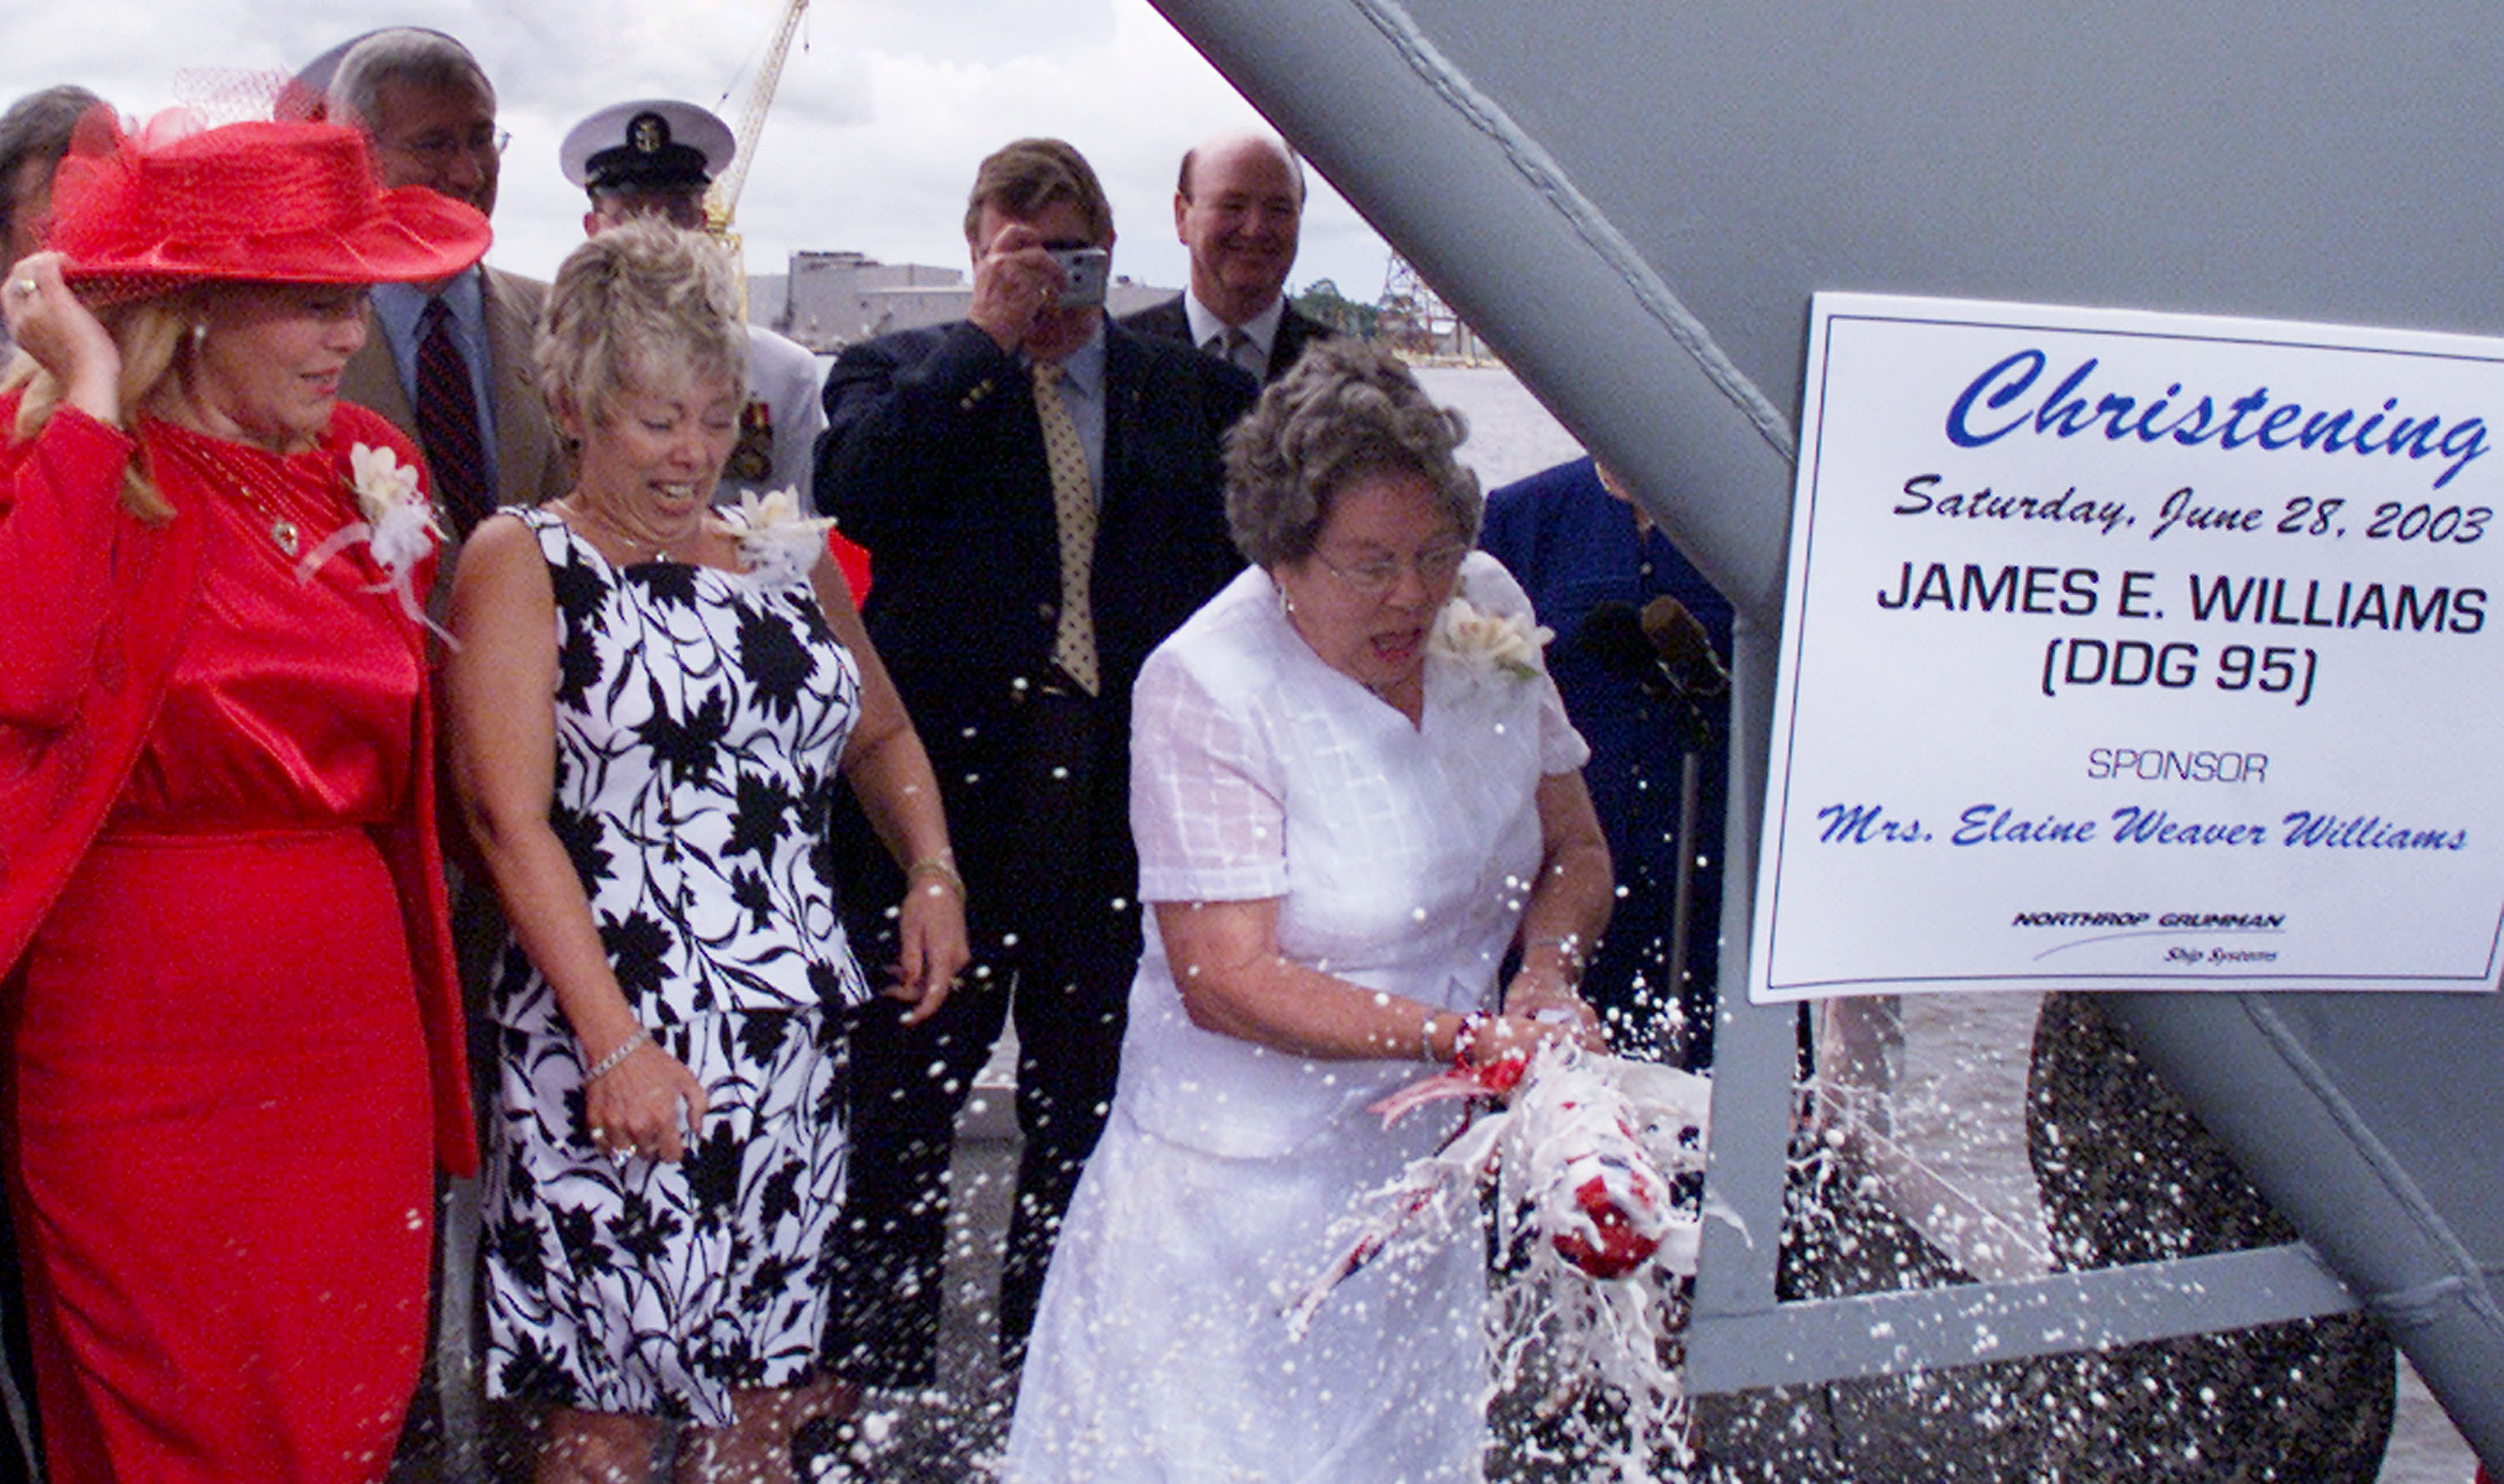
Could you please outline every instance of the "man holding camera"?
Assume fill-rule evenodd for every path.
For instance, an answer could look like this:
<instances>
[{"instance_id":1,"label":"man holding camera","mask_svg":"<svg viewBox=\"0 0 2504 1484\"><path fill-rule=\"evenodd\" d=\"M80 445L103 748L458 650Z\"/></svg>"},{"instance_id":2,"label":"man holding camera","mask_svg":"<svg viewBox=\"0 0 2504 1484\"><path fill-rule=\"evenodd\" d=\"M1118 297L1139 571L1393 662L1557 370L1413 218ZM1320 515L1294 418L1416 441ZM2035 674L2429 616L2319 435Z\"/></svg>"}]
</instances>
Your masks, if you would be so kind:
<instances>
[{"instance_id":1,"label":"man holding camera","mask_svg":"<svg viewBox=\"0 0 2504 1484\"><path fill-rule=\"evenodd\" d=\"M893 1001L873 1001L852 1022L852 1128L855 1148L839 1254L845 1279L829 1356L848 1380L899 1389L932 1384L954 1119L1012 1012L1020 1045L1018 1115L1025 1141L998 1311L1004 1363L1018 1363L1061 1214L1110 1101L1140 929L1127 811L1130 685L1145 655L1239 569L1223 512L1222 436L1258 391L1238 368L1110 324L1101 305L1115 233L1105 193L1085 159L1065 142L1030 138L1003 147L981 164L964 219L974 280L965 321L888 335L846 350L829 374L817 469L818 504L872 552L878 577L863 617L933 759L962 874L977 962L963 984L929 1020L907 1025ZM892 940L886 914L904 884L856 816L846 863L848 925L865 957Z\"/></svg>"}]
</instances>

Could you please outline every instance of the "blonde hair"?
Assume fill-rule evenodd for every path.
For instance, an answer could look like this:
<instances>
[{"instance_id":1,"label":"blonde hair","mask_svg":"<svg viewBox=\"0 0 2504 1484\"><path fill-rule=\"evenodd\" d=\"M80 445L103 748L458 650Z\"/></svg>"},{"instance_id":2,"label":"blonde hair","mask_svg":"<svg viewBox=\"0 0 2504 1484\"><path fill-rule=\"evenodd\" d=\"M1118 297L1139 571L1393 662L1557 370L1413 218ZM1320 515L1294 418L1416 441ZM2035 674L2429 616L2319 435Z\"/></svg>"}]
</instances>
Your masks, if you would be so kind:
<instances>
[{"instance_id":1,"label":"blonde hair","mask_svg":"<svg viewBox=\"0 0 2504 1484\"><path fill-rule=\"evenodd\" d=\"M124 431L132 431L138 411L147 407L190 355L190 328L199 317L210 285L191 286L169 294L96 310L97 316L118 346L122 362L117 389ZM37 437L62 400L65 389L55 375L23 354L0 385L0 391L25 388L17 413L14 434L20 442ZM169 521L176 511L147 471L144 448L124 466L120 502L125 512L150 524Z\"/></svg>"},{"instance_id":2,"label":"blonde hair","mask_svg":"<svg viewBox=\"0 0 2504 1484\"><path fill-rule=\"evenodd\" d=\"M607 421L618 397L637 384L665 385L673 372L721 376L744 390L749 340L739 311L737 280L727 255L711 238L653 218L638 218L601 231L574 250L557 271L537 328L534 358L541 392L561 423L571 414L588 425Z\"/></svg>"}]
</instances>

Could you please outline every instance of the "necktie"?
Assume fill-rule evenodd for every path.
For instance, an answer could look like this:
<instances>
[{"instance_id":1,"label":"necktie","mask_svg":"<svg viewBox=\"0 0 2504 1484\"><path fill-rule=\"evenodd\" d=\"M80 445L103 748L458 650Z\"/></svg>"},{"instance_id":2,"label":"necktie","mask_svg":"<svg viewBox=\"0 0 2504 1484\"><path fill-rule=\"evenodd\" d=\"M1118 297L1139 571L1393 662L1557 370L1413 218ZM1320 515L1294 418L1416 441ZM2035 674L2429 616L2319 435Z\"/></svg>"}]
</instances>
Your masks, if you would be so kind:
<instances>
[{"instance_id":1,"label":"necktie","mask_svg":"<svg viewBox=\"0 0 2504 1484\"><path fill-rule=\"evenodd\" d=\"M1266 376L1267 358L1248 332L1237 327L1229 326L1223 331L1211 333L1200 348L1206 353L1228 361L1258 378Z\"/></svg>"},{"instance_id":2,"label":"necktie","mask_svg":"<svg viewBox=\"0 0 2504 1484\"><path fill-rule=\"evenodd\" d=\"M494 509L485 475L485 463L474 393L466 357L452 333L450 309L440 297L430 298L421 315L414 403L418 439L428 461L435 501L449 518L456 538L465 537L475 524Z\"/></svg>"},{"instance_id":3,"label":"necktie","mask_svg":"<svg viewBox=\"0 0 2504 1484\"><path fill-rule=\"evenodd\" d=\"M1034 394L1054 493L1059 541L1061 597L1053 662L1089 696L1097 695L1100 683L1090 587L1096 524L1096 500L1084 444L1058 388L1062 371L1056 362L1034 365Z\"/></svg>"},{"instance_id":4,"label":"necktie","mask_svg":"<svg viewBox=\"0 0 2504 1484\"><path fill-rule=\"evenodd\" d=\"M1257 378L1263 377L1267 369L1267 356L1247 332L1238 327L1230 326L1224 335L1224 357Z\"/></svg>"}]
</instances>

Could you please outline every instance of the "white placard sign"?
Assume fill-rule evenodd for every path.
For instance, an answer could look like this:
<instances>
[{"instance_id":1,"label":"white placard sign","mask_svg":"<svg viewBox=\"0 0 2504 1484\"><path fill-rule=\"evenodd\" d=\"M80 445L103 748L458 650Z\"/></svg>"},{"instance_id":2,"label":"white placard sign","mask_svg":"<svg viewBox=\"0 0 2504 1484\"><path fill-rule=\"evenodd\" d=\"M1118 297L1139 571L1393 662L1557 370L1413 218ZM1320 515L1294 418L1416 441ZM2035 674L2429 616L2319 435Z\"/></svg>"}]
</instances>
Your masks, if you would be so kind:
<instances>
[{"instance_id":1,"label":"white placard sign","mask_svg":"<svg viewBox=\"0 0 2504 1484\"><path fill-rule=\"evenodd\" d=\"M1813 314L1752 968L1758 1002L1850 993L2024 988L2490 989L2504 927L2504 341L2221 318L1823 293Z\"/></svg>"}]
</instances>

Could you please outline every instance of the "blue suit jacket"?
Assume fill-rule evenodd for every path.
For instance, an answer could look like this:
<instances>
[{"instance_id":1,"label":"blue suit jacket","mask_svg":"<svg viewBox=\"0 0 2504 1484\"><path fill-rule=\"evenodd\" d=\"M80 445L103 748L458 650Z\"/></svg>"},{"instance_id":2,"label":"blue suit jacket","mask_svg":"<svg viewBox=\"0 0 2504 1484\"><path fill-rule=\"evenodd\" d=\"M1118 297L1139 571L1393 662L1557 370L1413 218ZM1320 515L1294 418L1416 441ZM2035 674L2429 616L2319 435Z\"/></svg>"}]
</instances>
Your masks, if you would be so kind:
<instances>
[{"instance_id":1,"label":"blue suit jacket","mask_svg":"<svg viewBox=\"0 0 2504 1484\"><path fill-rule=\"evenodd\" d=\"M1480 545L1511 569L1532 599L1539 622L1556 632L1546 657L1571 718L1593 749L1583 774L1611 848L1617 882L1625 888L1583 993L1595 1003L1623 1003L1626 975L1665 949L1677 860L1675 846L1685 738L1678 707L1647 696L1636 671L1584 639L1583 623L1596 604L1615 601L1638 610L1663 594L1679 599L1701 623L1721 657L1729 653L1733 608L1656 529L1639 531L1632 511L1606 493L1587 458L1543 471L1489 494ZM1699 850L1713 864L1697 876L1687 964L1700 989L1718 974L1719 882L1727 748L1717 743L1702 750ZM1710 1020L1696 1027L1696 1056L1709 1055Z\"/></svg>"}]
</instances>

